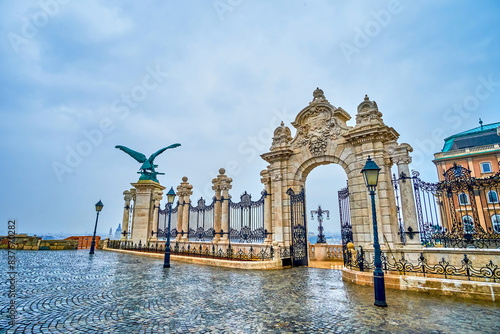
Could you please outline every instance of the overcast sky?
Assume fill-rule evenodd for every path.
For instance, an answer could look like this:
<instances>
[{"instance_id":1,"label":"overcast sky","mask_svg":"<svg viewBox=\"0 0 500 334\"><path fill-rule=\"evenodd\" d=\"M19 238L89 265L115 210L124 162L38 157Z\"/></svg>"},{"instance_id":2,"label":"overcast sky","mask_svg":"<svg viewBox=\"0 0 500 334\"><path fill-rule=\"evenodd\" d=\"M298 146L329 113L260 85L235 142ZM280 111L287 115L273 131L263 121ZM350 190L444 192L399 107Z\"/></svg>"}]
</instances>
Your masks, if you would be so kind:
<instances>
[{"instance_id":1,"label":"overcast sky","mask_svg":"<svg viewBox=\"0 0 500 334\"><path fill-rule=\"evenodd\" d=\"M258 198L262 189L259 172L267 167L259 155L268 151L273 130L282 120L296 133L290 123L301 109L309 104L315 87L322 87L329 102L348 111L352 118L348 125L355 125L356 108L366 94L377 103L386 123L400 133L399 142L407 142L414 147L412 168L420 171L425 180L434 181L438 179L432 161L434 153L442 149L444 137L478 126L480 116L486 124L500 121L500 3L496 1L265 1L236 0L177 1L100 1L39 0L33 1L2 1L0 5L2 38L0 44L0 140L2 187L0 206L0 234L6 234L8 219L16 219L18 233L91 233L95 218L95 204L100 198L104 204L97 231L106 233L121 222L124 202L122 192L138 179L139 164L113 146L124 145L148 155L177 141L183 146L165 152L155 160L164 176L159 176L160 183L166 187L177 186L185 175L194 186L193 201L201 196L212 198L211 181L222 166L233 179L232 196L237 198L246 190ZM314 169L307 181L308 211L320 204L330 210L338 208L336 193L345 183L346 175L339 166L329 165ZM336 215L327 222L326 230L339 231L338 219ZM309 231L316 231L316 220L309 225Z\"/></svg>"}]
</instances>

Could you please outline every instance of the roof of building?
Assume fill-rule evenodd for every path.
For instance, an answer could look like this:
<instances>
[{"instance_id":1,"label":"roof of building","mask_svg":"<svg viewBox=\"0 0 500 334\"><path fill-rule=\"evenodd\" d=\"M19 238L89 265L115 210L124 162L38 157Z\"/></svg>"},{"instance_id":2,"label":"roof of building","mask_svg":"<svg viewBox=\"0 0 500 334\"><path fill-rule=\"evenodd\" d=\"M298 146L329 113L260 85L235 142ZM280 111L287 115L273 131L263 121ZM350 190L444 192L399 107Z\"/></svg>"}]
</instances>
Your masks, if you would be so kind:
<instances>
[{"instance_id":1,"label":"roof of building","mask_svg":"<svg viewBox=\"0 0 500 334\"><path fill-rule=\"evenodd\" d=\"M457 134L451 136L445 139L445 143L442 152L446 152L454 150L466 148L470 147L474 147L492 144L500 143L500 136L497 132L497 128L500 127L500 122L484 125L483 126L480 120L480 126Z\"/></svg>"}]
</instances>

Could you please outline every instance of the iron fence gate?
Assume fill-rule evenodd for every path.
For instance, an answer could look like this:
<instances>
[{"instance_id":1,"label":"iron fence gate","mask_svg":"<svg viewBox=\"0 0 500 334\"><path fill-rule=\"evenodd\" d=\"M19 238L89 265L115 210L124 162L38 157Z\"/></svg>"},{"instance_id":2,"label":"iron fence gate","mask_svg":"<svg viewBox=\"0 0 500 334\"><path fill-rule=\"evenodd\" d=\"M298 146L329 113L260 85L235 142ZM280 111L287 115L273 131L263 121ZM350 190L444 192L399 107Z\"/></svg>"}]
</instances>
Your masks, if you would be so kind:
<instances>
[{"instance_id":1,"label":"iron fence gate","mask_svg":"<svg viewBox=\"0 0 500 334\"><path fill-rule=\"evenodd\" d=\"M291 188L286 192L290 196L291 230L291 239L292 243L291 247L292 265L295 266L304 266L308 265L307 248L306 214L305 199L305 192L303 187L300 193L296 194Z\"/></svg>"},{"instance_id":2,"label":"iron fence gate","mask_svg":"<svg viewBox=\"0 0 500 334\"><path fill-rule=\"evenodd\" d=\"M188 239L191 241L211 241L215 235L214 224L214 210L215 202L216 198L214 196L212 203L207 206L204 199L202 198L199 199L196 207L190 206L189 210L188 225Z\"/></svg>"},{"instance_id":3,"label":"iron fence gate","mask_svg":"<svg viewBox=\"0 0 500 334\"><path fill-rule=\"evenodd\" d=\"M246 243L262 243L270 233L264 227L264 204L267 193L264 189L259 200L255 201L251 201L251 195L246 192L240 196L240 202L236 203L229 198L227 199L228 203L227 210L229 231L215 230L214 221L216 198L214 197L211 205L206 205L205 201L202 197L197 201L197 206L191 206L189 203L188 226L188 231L177 231L177 229L171 227L171 237L174 238L179 234L184 235L187 233L189 241L211 242L215 235L228 235L229 242ZM165 210L158 209L158 219L157 234L158 238L165 238L167 234L168 224L169 206L165 205ZM171 226L176 226L177 222L178 212L184 206L179 206L179 201L176 206L172 207L171 220Z\"/></svg>"},{"instance_id":4,"label":"iron fence gate","mask_svg":"<svg viewBox=\"0 0 500 334\"><path fill-rule=\"evenodd\" d=\"M349 189L347 185L346 187L338 190L339 212L340 216L341 230L342 246L344 262L346 262L347 258L347 245L349 242L353 242L353 236L351 220L350 212Z\"/></svg>"},{"instance_id":5,"label":"iron fence gate","mask_svg":"<svg viewBox=\"0 0 500 334\"><path fill-rule=\"evenodd\" d=\"M166 238L168 230L168 224L169 210L172 209L171 215L171 238L176 238L178 233L176 228L177 218L179 207L179 202L178 201L175 207L176 208L170 207L167 203L164 210L159 209L158 212L157 238L162 239Z\"/></svg>"},{"instance_id":6,"label":"iron fence gate","mask_svg":"<svg viewBox=\"0 0 500 334\"><path fill-rule=\"evenodd\" d=\"M422 181L418 172L412 171L412 177L401 174L398 180L393 179L396 187L398 182L412 182L413 186L419 231L404 231L404 215L401 224L401 235L407 234L411 237L415 234L419 234L422 244L428 246L441 245L445 247L460 248L500 248L500 207L499 202L500 180L500 172L486 178L475 178L471 176L471 170L455 164L444 173L444 180L437 183L430 183Z\"/></svg>"},{"instance_id":7,"label":"iron fence gate","mask_svg":"<svg viewBox=\"0 0 500 334\"><path fill-rule=\"evenodd\" d=\"M267 193L264 189L261 194L261 198L256 201L251 201L251 195L246 192L246 191L241 195L239 203L233 203L230 198L228 207L229 211L229 239L231 242L250 243L263 243L268 233L268 231L264 229L264 203Z\"/></svg>"}]
</instances>

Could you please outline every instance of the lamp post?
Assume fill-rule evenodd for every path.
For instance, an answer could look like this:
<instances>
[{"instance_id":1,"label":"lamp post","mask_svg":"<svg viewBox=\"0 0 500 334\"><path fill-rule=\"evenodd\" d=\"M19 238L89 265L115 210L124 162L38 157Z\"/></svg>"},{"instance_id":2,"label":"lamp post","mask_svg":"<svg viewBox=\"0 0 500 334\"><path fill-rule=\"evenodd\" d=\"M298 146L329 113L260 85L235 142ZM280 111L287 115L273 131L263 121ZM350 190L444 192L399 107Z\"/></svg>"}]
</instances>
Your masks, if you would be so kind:
<instances>
[{"instance_id":1,"label":"lamp post","mask_svg":"<svg viewBox=\"0 0 500 334\"><path fill-rule=\"evenodd\" d=\"M169 209L168 227L166 244L165 245L165 252L164 263L163 267L165 268L169 268L170 266L170 253L171 249L170 245L171 225L171 215L172 205L176 196L176 194L173 189L173 187L171 187L167 194L167 198Z\"/></svg>"},{"instance_id":2,"label":"lamp post","mask_svg":"<svg viewBox=\"0 0 500 334\"><path fill-rule=\"evenodd\" d=\"M373 246L375 255L374 262L375 262L374 279L374 285L375 301L374 305L382 307L387 307L385 293L384 274L382 270L381 253L378 235L375 201L375 190L377 186L380 169L374 161L368 156L367 162L361 172L363 173L366 185L370 193L371 199L373 223L374 242Z\"/></svg>"},{"instance_id":3,"label":"lamp post","mask_svg":"<svg viewBox=\"0 0 500 334\"><path fill-rule=\"evenodd\" d=\"M317 242L315 243L326 243L326 239L323 233L324 228L323 228L322 224L323 220L323 214L326 213L327 217L328 220L329 218L329 210L322 210L321 206L319 205L317 210L311 211L311 219L314 220L315 213L318 217L319 226L318 227L319 234L318 235Z\"/></svg>"},{"instance_id":4,"label":"lamp post","mask_svg":"<svg viewBox=\"0 0 500 334\"><path fill-rule=\"evenodd\" d=\"M99 202L95 204L95 206L97 214L95 225L92 242L91 241L91 246L89 254L94 254L95 242L96 231L98 220L99 214L103 207L103 204L100 199Z\"/></svg>"}]
</instances>

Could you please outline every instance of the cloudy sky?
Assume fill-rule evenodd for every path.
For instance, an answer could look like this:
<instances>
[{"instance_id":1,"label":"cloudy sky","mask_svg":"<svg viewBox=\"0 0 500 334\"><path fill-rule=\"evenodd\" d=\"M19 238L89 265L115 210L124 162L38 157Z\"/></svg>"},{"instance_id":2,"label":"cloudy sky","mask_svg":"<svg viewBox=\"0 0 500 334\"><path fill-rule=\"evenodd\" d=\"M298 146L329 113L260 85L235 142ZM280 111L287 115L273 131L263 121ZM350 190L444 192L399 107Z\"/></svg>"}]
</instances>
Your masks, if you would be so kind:
<instances>
[{"instance_id":1,"label":"cloudy sky","mask_svg":"<svg viewBox=\"0 0 500 334\"><path fill-rule=\"evenodd\" d=\"M183 146L164 153L155 160L164 176L158 176L162 186L176 186L185 175L194 186L194 199L213 196L209 184L221 166L234 181L231 194L236 198L247 189L257 199L262 188L259 173L267 164L258 156L269 150L272 132L281 120L289 125L299 111L311 101L313 89L320 86L333 106L344 108L354 118L347 124L354 125L356 108L366 94L377 102L385 122L400 133L400 142L407 142L414 147L412 168L419 170L426 180L437 181L432 155L441 149L444 137L478 126L479 117L487 124L500 121L500 4L496 1L289 1L216 0L148 1L115 1L38 0L34 1L2 1L0 5L2 38L0 42L0 140L2 187L0 206L0 234L6 234L8 219L16 219L18 232L37 233L90 233L93 229L96 202L101 199L104 204L98 231L104 233L121 222L123 207L122 192L138 179L138 163L113 146L121 144L149 155L160 148L178 142ZM313 170L307 181L308 211L318 204L333 211L338 206L336 193L345 183L345 174L340 166L330 165ZM326 230L339 231L337 216L333 214ZM314 220L309 227L310 231L316 229Z\"/></svg>"}]
</instances>

